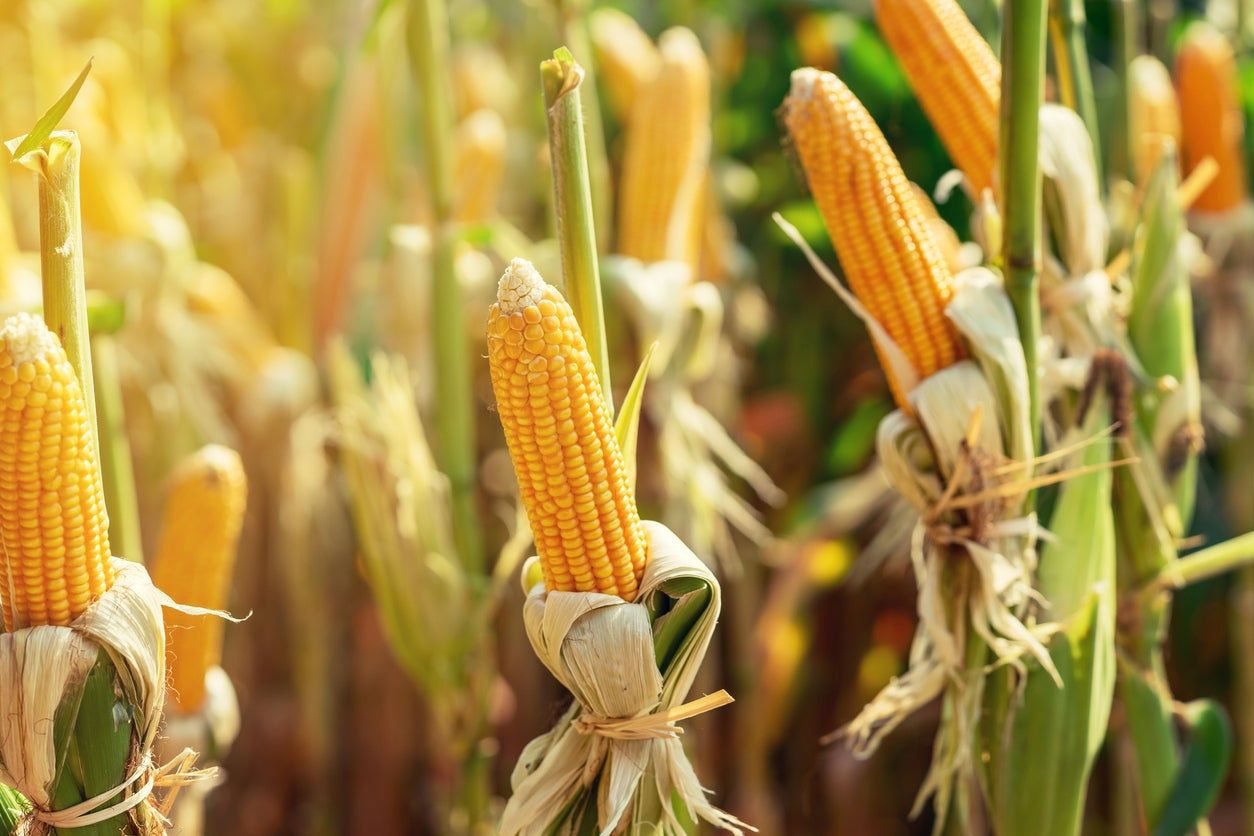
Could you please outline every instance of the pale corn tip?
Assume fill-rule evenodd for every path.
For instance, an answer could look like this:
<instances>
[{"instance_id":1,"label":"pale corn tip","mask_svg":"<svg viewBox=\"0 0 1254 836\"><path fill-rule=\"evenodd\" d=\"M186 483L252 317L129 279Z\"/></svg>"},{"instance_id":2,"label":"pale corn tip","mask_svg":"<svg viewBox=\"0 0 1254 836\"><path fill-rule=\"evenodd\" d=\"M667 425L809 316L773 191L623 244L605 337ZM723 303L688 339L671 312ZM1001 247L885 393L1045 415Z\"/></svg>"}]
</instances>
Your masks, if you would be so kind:
<instances>
[{"instance_id":1,"label":"pale corn tip","mask_svg":"<svg viewBox=\"0 0 1254 836\"><path fill-rule=\"evenodd\" d=\"M0 329L0 341L3 345L4 353L11 357L14 365L21 365L57 355L61 347L59 339L46 326L41 318L30 313L22 312L7 318Z\"/></svg>"},{"instance_id":2,"label":"pale corn tip","mask_svg":"<svg viewBox=\"0 0 1254 836\"><path fill-rule=\"evenodd\" d=\"M705 55L699 39L693 31L685 27L674 27L663 32L658 41L658 47L665 61L705 60Z\"/></svg>"},{"instance_id":3,"label":"pale corn tip","mask_svg":"<svg viewBox=\"0 0 1254 836\"><path fill-rule=\"evenodd\" d=\"M498 283L497 299L502 313L515 313L538 304L545 296L547 284L531 262L521 258L513 258Z\"/></svg>"},{"instance_id":4,"label":"pale corn tip","mask_svg":"<svg viewBox=\"0 0 1254 836\"><path fill-rule=\"evenodd\" d=\"M793 70L791 77L789 99L799 102L807 102L814 97L823 77L823 71L812 67L804 67Z\"/></svg>"}]
</instances>

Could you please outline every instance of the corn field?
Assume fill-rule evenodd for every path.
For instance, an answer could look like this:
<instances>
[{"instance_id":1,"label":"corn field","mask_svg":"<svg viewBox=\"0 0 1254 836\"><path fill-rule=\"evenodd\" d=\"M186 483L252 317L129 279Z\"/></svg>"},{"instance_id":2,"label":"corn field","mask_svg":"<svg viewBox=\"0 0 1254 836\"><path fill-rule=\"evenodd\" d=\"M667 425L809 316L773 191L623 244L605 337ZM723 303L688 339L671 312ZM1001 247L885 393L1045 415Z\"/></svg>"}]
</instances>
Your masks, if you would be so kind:
<instances>
[{"instance_id":1,"label":"corn field","mask_svg":"<svg viewBox=\"0 0 1254 836\"><path fill-rule=\"evenodd\" d=\"M1249 0L731 0L0 0L0 836L431 834L437 836L775 835L1254 836L1254 127L1254 4Z\"/></svg>"}]
</instances>

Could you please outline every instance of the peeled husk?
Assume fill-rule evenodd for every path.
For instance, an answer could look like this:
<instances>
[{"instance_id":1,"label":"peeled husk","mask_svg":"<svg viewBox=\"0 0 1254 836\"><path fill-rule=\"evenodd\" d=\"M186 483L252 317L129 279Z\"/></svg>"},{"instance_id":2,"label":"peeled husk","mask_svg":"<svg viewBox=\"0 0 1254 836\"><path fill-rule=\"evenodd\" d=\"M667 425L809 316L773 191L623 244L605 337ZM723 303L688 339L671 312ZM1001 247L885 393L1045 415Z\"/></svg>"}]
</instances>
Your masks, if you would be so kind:
<instances>
[{"instance_id":1,"label":"peeled husk","mask_svg":"<svg viewBox=\"0 0 1254 836\"><path fill-rule=\"evenodd\" d=\"M122 801L144 795L126 814L136 834L164 834L166 825L161 804L142 788L150 778L158 786L178 787L207 775L188 772L191 762L184 762L167 775L153 765L152 752L164 706L165 638L162 608L173 603L153 586L142 565L115 558L116 584L70 626L35 626L0 635L0 782L17 789L35 808L28 822L33 834L51 830L39 815L50 810L67 735L73 730L86 680L103 651L114 669L114 688L129 707L133 729L128 767L139 777L121 791ZM109 808L110 802L103 800L94 809ZM187 608L201 615L207 611Z\"/></svg>"},{"instance_id":2,"label":"peeled husk","mask_svg":"<svg viewBox=\"0 0 1254 836\"><path fill-rule=\"evenodd\" d=\"M689 832L682 817L698 818L736 834L753 829L709 803L679 740L680 728L668 724L658 736L609 736L595 730L597 722L646 718L682 706L713 636L721 605L720 586L711 571L665 525L645 521L650 554L637 602L598 593L548 592L541 583L532 588L523 609L528 639L543 663L574 696L575 702L550 731L533 740L525 749L511 779L514 792L505 809L499 831L503 836L580 833L586 816L592 816L599 834L648 827L665 836L677 836Z\"/></svg>"},{"instance_id":3,"label":"peeled husk","mask_svg":"<svg viewBox=\"0 0 1254 836\"><path fill-rule=\"evenodd\" d=\"M1013 483L1027 474L1015 465L1032 449L1026 415L1027 375L1013 313L997 276L979 267L959 274L947 313L964 336L974 358L957 363L921 381L910 393L911 414L897 410L882 420L877 437L877 453L888 481L919 513L910 549L918 590L919 621L906 673L890 682L841 733L858 756L870 756L884 738L911 713L939 696L946 698L931 767L915 806L916 810L934 793L941 822L962 777L974 777L978 761L972 742L980 714L984 680L990 669L1004 666L1021 673L1030 658L1057 678L1046 645L1056 626L1036 620L1043 602L1033 588L1040 532L1034 514L1022 514L1022 492ZM964 497L978 494L988 498L962 505Z\"/></svg>"}]
</instances>

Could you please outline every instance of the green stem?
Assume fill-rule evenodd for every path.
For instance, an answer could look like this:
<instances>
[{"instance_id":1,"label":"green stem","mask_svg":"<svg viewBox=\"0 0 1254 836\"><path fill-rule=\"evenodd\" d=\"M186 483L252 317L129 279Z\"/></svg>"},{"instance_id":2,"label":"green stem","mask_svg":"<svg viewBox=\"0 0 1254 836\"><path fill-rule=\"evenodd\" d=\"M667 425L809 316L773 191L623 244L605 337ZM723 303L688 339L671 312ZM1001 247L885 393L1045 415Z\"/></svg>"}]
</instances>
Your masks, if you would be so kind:
<instances>
[{"instance_id":1,"label":"green stem","mask_svg":"<svg viewBox=\"0 0 1254 836\"><path fill-rule=\"evenodd\" d=\"M125 424L125 415L116 346L112 338L100 335L94 339L93 368L96 381L96 405L101 429L100 460L105 500L110 523L109 535L111 554L144 563L143 548L131 450Z\"/></svg>"},{"instance_id":2,"label":"green stem","mask_svg":"<svg viewBox=\"0 0 1254 836\"><path fill-rule=\"evenodd\" d=\"M1254 531L1195 552L1168 565L1157 575L1145 589L1145 594L1152 594L1170 589L1182 588L1233 570L1254 564Z\"/></svg>"},{"instance_id":3,"label":"green stem","mask_svg":"<svg viewBox=\"0 0 1254 836\"><path fill-rule=\"evenodd\" d=\"M586 75L567 48L554 51L554 57L541 63L541 73L546 109L554 185L554 195L565 287L567 295L585 338L612 416L613 403L608 350L602 301L595 225L579 89Z\"/></svg>"},{"instance_id":4,"label":"green stem","mask_svg":"<svg viewBox=\"0 0 1254 836\"><path fill-rule=\"evenodd\" d=\"M421 101L426 175L433 211L431 251L433 284L433 327L437 401L437 447L440 465L450 484L454 536L461 561L471 572L480 573L484 559L475 497L476 442L473 379L462 295L454 260L452 109L448 80L450 63L447 11L443 0L413 0L410 7L409 50Z\"/></svg>"},{"instance_id":5,"label":"green stem","mask_svg":"<svg viewBox=\"0 0 1254 836\"><path fill-rule=\"evenodd\" d=\"M1083 0L1051 0L1049 7L1049 33L1053 51L1061 102L1079 114L1088 130L1093 146L1095 159L1101 160L1101 145L1097 110L1085 36L1087 22Z\"/></svg>"},{"instance_id":6,"label":"green stem","mask_svg":"<svg viewBox=\"0 0 1254 836\"><path fill-rule=\"evenodd\" d=\"M607 155L603 121L597 91L595 67L591 59L593 55L587 21L587 2L574 1L561 3L564 22L563 37L571 53L586 57L588 63L581 65L585 75L581 90L586 140L586 152L596 238L602 248L608 249L611 243L612 195L610 167Z\"/></svg>"},{"instance_id":7,"label":"green stem","mask_svg":"<svg viewBox=\"0 0 1254 836\"><path fill-rule=\"evenodd\" d=\"M57 334L82 387L91 424L99 445L87 312L80 204L79 176L81 149L77 135L71 131L55 131L36 149L24 155L17 161L38 174L41 267L44 318L50 330Z\"/></svg>"},{"instance_id":8,"label":"green stem","mask_svg":"<svg viewBox=\"0 0 1254 836\"><path fill-rule=\"evenodd\" d=\"M1002 63L1000 165L1004 225L1002 261L1007 290L1014 308L1028 371L1029 403L1034 450L1039 440L1041 420L1037 350L1041 316L1038 289L1042 192L1042 181L1039 163L1039 112L1044 96L1046 13L1046 0L1020 0L1008 7L1002 42Z\"/></svg>"}]
</instances>

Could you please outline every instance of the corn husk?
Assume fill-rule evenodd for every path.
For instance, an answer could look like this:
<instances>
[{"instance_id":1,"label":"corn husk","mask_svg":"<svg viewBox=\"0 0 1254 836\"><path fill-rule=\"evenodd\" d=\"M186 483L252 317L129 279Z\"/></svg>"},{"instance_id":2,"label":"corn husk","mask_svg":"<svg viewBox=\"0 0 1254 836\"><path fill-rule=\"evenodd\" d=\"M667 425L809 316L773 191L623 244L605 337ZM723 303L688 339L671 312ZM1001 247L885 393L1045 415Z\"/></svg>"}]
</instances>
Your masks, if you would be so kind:
<instances>
[{"instance_id":1,"label":"corn husk","mask_svg":"<svg viewBox=\"0 0 1254 836\"><path fill-rule=\"evenodd\" d=\"M1020 682L998 673L987 686L983 722L984 748L992 754L984 772L991 821L997 833L1048 836L1080 833L1088 780L1097 753L1105 737L1115 684L1115 537L1112 507L1112 473L1107 467L1111 446L1109 438L1101 434L1109 420L1109 409L1090 407L1087 423L1077 433L1082 436L1075 466L1088 469L1062 483L1048 526L1049 534L1042 549L1036 588L1049 605L1048 617L1061 628L1048 643L1053 672L1033 662Z\"/></svg>"},{"instance_id":2,"label":"corn husk","mask_svg":"<svg viewBox=\"0 0 1254 836\"><path fill-rule=\"evenodd\" d=\"M164 707L165 639L162 607L174 604L155 588L141 565L114 558L117 582L70 627L39 626L0 635L0 718L0 781L17 790L33 804L32 827L39 833L54 825L62 829L92 825L96 815L109 822L123 821L138 834L165 833L164 809L151 794L154 786L176 786L202 777L204 773L186 774L189 764L181 763L169 774L155 766L152 751ZM112 695L111 733L100 732L100 718L89 715L101 704L97 687ZM67 810L66 780L86 781L78 789L90 799ZM105 787L92 786L102 778L101 764L118 755L122 757L112 765L116 772ZM60 807L62 819L46 814ZM190 612L208 614L204 609L186 608ZM81 795L68 804L84 801Z\"/></svg>"},{"instance_id":3,"label":"corn husk","mask_svg":"<svg viewBox=\"0 0 1254 836\"><path fill-rule=\"evenodd\" d=\"M662 716L684 703L713 635L721 606L720 586L711 572L674 534L658 523L645 521L650 556L636 603L597 593L548 592L540 583L532 588L523 609L528 638L542 662L576 699L552 730L532 741L525 749L511 779L514 792L505 809L499 830L502 835L597 832L605 836L624 827L629 833L647 825L667 836L686 834L698 818L738 835L749 827L709 803L679 740L679 729ZM641 721L655 731L602 732L623 721Z\"/></svg>"}]
</instances>

